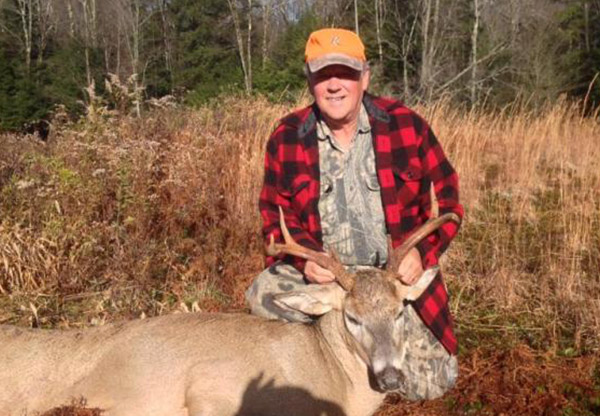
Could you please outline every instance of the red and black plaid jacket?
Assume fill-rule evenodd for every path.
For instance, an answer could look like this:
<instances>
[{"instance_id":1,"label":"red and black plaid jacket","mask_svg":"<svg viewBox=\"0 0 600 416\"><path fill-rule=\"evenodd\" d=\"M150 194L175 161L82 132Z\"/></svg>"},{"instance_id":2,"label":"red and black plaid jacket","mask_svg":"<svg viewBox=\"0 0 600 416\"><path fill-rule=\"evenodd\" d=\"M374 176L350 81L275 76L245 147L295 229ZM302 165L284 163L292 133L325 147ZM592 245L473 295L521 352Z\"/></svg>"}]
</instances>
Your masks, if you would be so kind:
<instances>
[{"instance_id":1,"label":"red and black plaid jacket","mask_svg":"<svg viewBox=\"0 0 600 416\"><path fill-rule=\"evenodd\" d=\"M366 94L363 101L369 116L373 139L377 172L388 232L392 238L394 247L400 245L411 232L429 218L431 209L430 188L432 182L439 205L439 214L453 212L462 217L463 209L458 200L458 177L436 138L425 121L399 101L377 97ZM320 181L318 142L316 127L319 108L314 104L284 117L267 142L264 181L259 203L263 224L263 234L266 239L273 233L277 241L281 240L278 206L283 208L286 223L295 240L306 247L316 250L322 250L322 232L318 207L320 192ZM416 302L415 306L422 319L451 354L457 353L457 341L452 328L452 320L448 305L448 296L440 273L427 290ZM458 226L450 221L441 227L418 245L425 268L434 265L457 233ZM286 257L287 261L303 272L304 260ZM276 259L267 258L267 265L272 264Z\"/></svg>"}]
</instances>

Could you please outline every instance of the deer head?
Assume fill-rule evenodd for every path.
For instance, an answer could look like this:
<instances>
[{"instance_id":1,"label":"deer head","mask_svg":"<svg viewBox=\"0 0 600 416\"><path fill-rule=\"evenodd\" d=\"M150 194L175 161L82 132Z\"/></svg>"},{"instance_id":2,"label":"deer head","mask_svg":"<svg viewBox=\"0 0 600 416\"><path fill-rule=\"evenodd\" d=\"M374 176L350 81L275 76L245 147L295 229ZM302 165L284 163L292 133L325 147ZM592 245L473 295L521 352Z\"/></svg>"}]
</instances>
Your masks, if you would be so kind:
<instances>
[{"instance_id":1,"label":"deer head","mask_svg":"<svg viewBox=\"0 0 600 416\"><path fill-rule=\"evenodd\" d=\"M387 268L383 270L375 268L355 273L348 272L338 259L335 253L327 254L308 249L296 243L288 232L280 207L280 222L285 243L276 245L272 237L267 250L268 254L273 256L288 254L311 260L333 272L338 283L308 285L306 290L275 295L275 303L285 309L292 309L313 316L320 316L332 310L338 310L343 314L344 330L349 333L359 355L371 369L379 388L383 391L402 389L404 376L400 370L402 362L404 342L403 337L405 303L416 300L432 282L439 270L437 266L427 269L415 285L408 286L401 283L397 271L402 260L407 253L429 234L448 221L460 222L460 218L452 212L429 220L418 229L399 247L392 249L391 241L388 242L390 256Z\"/></svg>"}]
</instances>

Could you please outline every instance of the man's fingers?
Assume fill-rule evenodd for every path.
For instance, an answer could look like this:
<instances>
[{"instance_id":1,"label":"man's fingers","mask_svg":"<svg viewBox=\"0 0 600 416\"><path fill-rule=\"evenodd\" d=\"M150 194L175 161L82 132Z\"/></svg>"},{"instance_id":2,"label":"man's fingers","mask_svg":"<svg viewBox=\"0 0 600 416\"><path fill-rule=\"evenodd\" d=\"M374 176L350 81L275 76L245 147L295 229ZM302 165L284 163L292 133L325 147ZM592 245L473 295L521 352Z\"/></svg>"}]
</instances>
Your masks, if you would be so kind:
<instances>
[{"instance_id":1,"label":"man's fingers","mask_svg":"<svg viewBox=\"0 0 600 416\"><path fill-rule=\"evenodd\" d=\"M335 280L335 276L331 275L332 276L324 275L320 277L320 279L319 283L329 283L334 281Z\"/></svg>"},{"instance_id":2,"label":"man's fingers","mask_svg":"<svg viewBox=\"0 0 600 416\"><path fill-rule=\"evenodd\" d=\"M322 267L319 265L315 263L314 264L314 269L315 273L316 273L323 276L329 275L333 277L333 273L327 269Z\"/></svg>"},{"instance_id":3,"label":"man's fingers","mask_svg":"<svg viewBox=\"0 0 600 416\"><path fill-rule=\"evenodd\" d=\"M331 282L336 279L335 278L334 274L330 271L318 265L315 265L315 273L314 273L318 283L326 283Z\"/></svg>"},{"instance_id":4,"label":"man's fingers","mask_svg":"<svg viewBox=\"0 0 600 416\"><path fill-rule=\"evenodd\" d=\"M423 272L422 264L420 255L417 249L413 247L407 254L402 261L398 269L399 279L404 283L408 285L412 285L416 283L421 276Z\"/></svg>"},{"instance_id":5,"label":"man's fingers","mask_svg":"<svg viewBox=\"0 0 600 416\"><path fill-rule=\"evenodd\" d=\"M417 282L421 276L422 274L419 268L414 268L407 273L401 274L399 276L400 280L405 284L411 286Z\"/></svg>"},{"instance_id":6,"label":"man's fingers","mask_svg":"<svg viewBox=\"0 0 600 416\"><path fill-rule=\"evenodd\" d=\"M322 274L321 272L322 282L325 283L331 282L335 280L335 276L330 270L322 268Z\"/></svg>"},{"instance_id":7,"label":"man's fingers","mask_svg":"<svg viewBox=\"0 0 600 416\"><path fill-rule=\"evenodd\" d=\"M326 269L311 261L307 261L304 271L309 281L315 283L328 283L334 281L335 277L333 273L327 269Z\"/></svg>"},{"instance_id":8,"label":"man's fingers","mask_svg":"<svg viewBox=\"0 0 600 416\"><path fill-rule=\"evenodd\" d=\"M414 277L412 276L404 275L400 275L400 281L406 285L411 286L414 284Z\"/></svg>"},{"instance_id":9,"label":"man's fingers","mask_svg":"<svg viewBox=\"0 0 600 416\"><path fill-rule=\"evenodd\" d=\"M312 281L316 283L329 283L335 280L335 278L332 274L331 276L324 274L314 274L313 277Z\"/></svg>"}]
</instances>

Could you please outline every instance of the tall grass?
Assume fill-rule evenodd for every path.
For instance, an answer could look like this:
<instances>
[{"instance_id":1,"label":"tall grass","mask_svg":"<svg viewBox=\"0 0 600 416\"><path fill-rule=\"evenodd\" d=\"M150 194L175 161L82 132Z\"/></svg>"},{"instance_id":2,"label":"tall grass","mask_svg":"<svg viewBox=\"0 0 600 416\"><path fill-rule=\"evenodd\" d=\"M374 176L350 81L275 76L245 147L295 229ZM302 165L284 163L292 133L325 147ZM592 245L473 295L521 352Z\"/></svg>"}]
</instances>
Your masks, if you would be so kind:
<instances>
[{"instance_id":1,"label":"tall grass","mask_svg":"<svg viewBox=\"0 0 600 416\"><path fill-rule=\"evenodd\" d=\"M567 354L586 348L598 348L600 298L600 127L596 121L581 118L578 106L562 101L536 112L513 109L500 114L464 113L444 103L425 110L448 151L461 177L462 197L466 210L465 226L450 253L448 270L454 295L453 308L459 318L460 327L470 334L487 332L494 337L500 332ZM500 342L506 342L506 337L499 337Z\"/></svg>"},{"instance_id":2,"label":"tall grass","mask_svg":"<svg viewBox=\"0 0 600 416\"><path fill-rule=\"evenodd\" d=\"M243 307L243 291L263 266L257 199L261 183L264 146L276 120L292 109L260 98L246 99L231 97L199 109L163 109L138 119L110 115L70 125L56 125L48 144L26 137L0 135L0 321L48 326L68 326L102 322L120 316L154 315L175 309L214 310ZM464 346L496 340L526 341L537 347L567 354L599 348L600 318L600 149L600 128L595 121L581 118L577 107L562 101L536 113L512 108L496 114L460 110L443 101L418 111L429 120L461 177L461 196L467 212L463 227L445 260L446 277L451 291L453 309Z\"/></svg>"}]
</instances>

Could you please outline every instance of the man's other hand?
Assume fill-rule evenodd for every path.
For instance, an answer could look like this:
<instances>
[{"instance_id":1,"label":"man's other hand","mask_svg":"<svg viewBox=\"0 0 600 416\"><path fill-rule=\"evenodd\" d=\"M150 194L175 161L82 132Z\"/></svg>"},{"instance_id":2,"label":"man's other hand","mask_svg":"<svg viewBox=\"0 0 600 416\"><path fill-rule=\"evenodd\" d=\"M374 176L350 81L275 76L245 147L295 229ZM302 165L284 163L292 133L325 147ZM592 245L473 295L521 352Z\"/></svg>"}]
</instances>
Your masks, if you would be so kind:
<instances>
[{"instance_id":1,"label":"man's other hand","mask_svg":"<svg viewBox=\"0 0 600 416\"><path fill-rule=\"evenodd\" d=\"M422 265L422 260L419 252L416 248L412 248L407 254L402 261L399 267L398 272L400 280L405 284L411 286L415 284L424 272Z\"/></svg>"},{"instance_id":2,"label":"man's other hand","mask_svg":"<svg viewBox=\"0 0 600 416\"><path fill-rule=\"evenodd\" d=\"M334 274L330 271L320 266L316 263L310 260L305 263L304 273L308 281L312 283L318 283L320 284L334 282L335 278Z\"/></svg>"}]
</instances>

